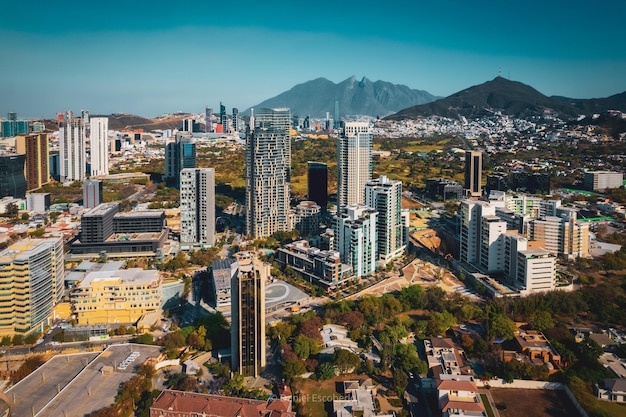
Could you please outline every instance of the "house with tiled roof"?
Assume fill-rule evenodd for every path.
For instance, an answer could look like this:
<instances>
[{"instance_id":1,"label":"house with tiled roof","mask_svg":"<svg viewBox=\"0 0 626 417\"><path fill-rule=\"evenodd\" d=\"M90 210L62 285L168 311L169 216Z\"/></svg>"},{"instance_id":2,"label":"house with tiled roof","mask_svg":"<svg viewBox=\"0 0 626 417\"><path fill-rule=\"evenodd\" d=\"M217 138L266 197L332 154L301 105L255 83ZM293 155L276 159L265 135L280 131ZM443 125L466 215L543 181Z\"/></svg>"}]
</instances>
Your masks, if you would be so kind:
<instances>
[{"instance_id":1,"label":"house with tiled roof","mask_svg":"<svg viewBox=\"0 0 626 417\"><path fill-rule=\"evenodd\" d=\"M223 417L295 417L295 412L291 411L291 402L275 399L265 401L196 393L171 390L164 390L156 399L150 409L150 417L196 417L200 416Z\"/></svg>"},{"instance_id":2,"label":"house with tiled roof","mask_svg":"<svg viewBox=\"0 0 626 417\"><path fill-rule=\"evenodd\" d=\"M604 379L594 386L596 394L599 399L623 403L626 403L626 379Z\"/></svg>"},{"instance_id":3,"label":"house with tiled roof","mask_svg":"<svg viewBox=\"0 0 626 417\"><path fill-rule=\"evenodd\" d=\"M437 389L440 408L442 412L442 417L461 417L465 416L478 417L482 417L487 415L474 380L472 376L466 375L456 375L442 374L437 384Z\"/></svg>"}]
</instances>

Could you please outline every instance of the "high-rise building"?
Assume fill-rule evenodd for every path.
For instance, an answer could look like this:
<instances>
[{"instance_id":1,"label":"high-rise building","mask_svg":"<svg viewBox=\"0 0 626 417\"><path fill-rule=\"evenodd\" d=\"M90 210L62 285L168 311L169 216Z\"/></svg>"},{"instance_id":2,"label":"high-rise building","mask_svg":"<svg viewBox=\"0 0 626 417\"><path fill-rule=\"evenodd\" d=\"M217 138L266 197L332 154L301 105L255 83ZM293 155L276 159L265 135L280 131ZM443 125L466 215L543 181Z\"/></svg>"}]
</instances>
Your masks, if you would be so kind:
<instances>
[{"instance_id":1,"label":"high-rise building","mask_svg":"<svg viewBox=\"0 0 626 417\"><path fill-rule=\"evenodd\" d=\"M25 334L43 330L43 326L51 315L54 307L63 298L64 280L64 258L63 241L61 237L43 239L31 239L19 241L0 252L0 290L3 294L0 298L0 335Z\"/></svg>"},{"instance_id":2,"label":"high-rise building","mask_svg":"<svg viewBox=\"0 0 626 417\"><path fill-rule=\"evenodd\" d=\"M86 179L83 183L83 206L88 209L94 208L103 202L103 182L99 180L90 179Z\"/></svg>"},{"instance_id":3,"label":"high-rise building","mask_svg":"<svg viewBox=\"0 0 626 417\"><path fill-rule=\"evenodd\" d=\"M481 234L482 230L482 217L488 215L495 215L495 207L486 202L480 201L462 200L458 213L460 218L460 231L459 235L460 245L460 258L461 262L476 265L480 263Z\"/></svg>"},{"instance_id":4,"label":"high-rise building","mask_svg":"<svg viewBox=\"0 0 626 417\"><path fill-rule=\"evenodd\" d=\"M86 175L86 128L88 121L88 114L83 111L83 117L78 118L70 111L60 115L59 126L59 143L60 165L60 175L61 181L82 181Z\"/></svg>"},{"instance_id":5,"label":"high-rise building","mask_svg":"<svg viewBox=\"0 0 626 417\"><path fill-rule=\"evenodd\" d=\"M180 241L182 249L190 249L194 247L212 247L215 242L215 173L213 168L185 168L180 173L180 206L181 230Z\"/></svg>"},{"instance_id":6,"label":"high-rise building","mask_svg":"<svg viewBox=\"0 0 626 417\"><path fill-rule=\"evenodd\" d=\"M209 133L213 131L212 118L213 113L213 109L206 106L205 111L205 133Z\"/></svg>"},{"instance_id":7,"label":"high-rise building","mask_svg":"<svg viewBox=\"0 0 626 417\"><path fill-rule=\"evenodd\" d=\"M339 101L337 100L335 100L334 107L334 129L339 129L341 125L339 117Z\"/></svg>"},{"instance_id":8,"label":"high-rise building","mask_svg":"<svg viewBox=\"0 0 626 417\"><path fill-rule=\"evenodd\" d=\"M35 190L46 184L50 181L49 164L48 138L45 133L33 133L35 134L21 135L17 136L16 141L16 153L26 155L25 164L25 173L27 184L27 191Z\"/></svg>"},{"instance_id":9,"label":"high-rise building","mask_svg":"<svg viewBox=\"0 0 626 417\"><path fill-rule=\"evenodd\" d=\"M295 207L295 228L299 231L302 236L308 236L317 235L319 232L320 216L321 210L320 206L313 201L302 201Z\"/></svg>"},{"instance_id":10,"label":"high-rise building","mask_svg":"<svg viewBox=\"0 0 626 417\"><path fill-rule=\"evenodd\" d=\"M169 186L180 187L180 170L187 168L196 168L196 144L191 134L183 132L178 132L174 140L166 143L165 148L165 156L164 179Z\"/></svg>"},{"instance_id":11,"label":"high-rise building","mask_svg":"<svg viewBox=\"0 0 626 417\"><path fill-rule=\"evenodd\" d=\"M25 174L24 176L26 156L22 154L5 154L0 156L0 198L6 197L8 196L16 198L24 198L27 190L27 184Z\"/></svg>"},{"instance_id":12,"label":"high-rise building","mask_svg":"<svg viewBox=\"0 0 626 417\"><path fill-rule=\"evenodd\" d=\"M109 151L108 128L108 117L94 117L90 119L91 168L91 176L108 175L109 173Z\"/></svg>"},{"instance_id":13,"label":"high-rise building","mask_svg":"<svg viewBox=\"0 0 626 417\"><path fill-rule=\"evenodd\" d=\"M221 123L224 130L222 131L226 132L227 130L227 118L226 107L220 101L220 125Z\"/></svg>"},{"instance_id":14,"label":"high-rise building","mask_svg":"<svg viewBox=\"0 0 626 417\"><path fill-rule=\"evenodd\" d=\"M17 120L17 114L13 112L9 112L7 120L0 122L0 130L1 136L6 137L13 137L19 135L24 135L30 133L30 125L29 121L25 120Z\"/></svg>"},{"instance_id":15,"label":"high-rise building","mask_svg":"<svg viewBox=\"0 0 626 417\"><path fill-rule=\"evenodd\" d=\"M239 128L239 115L238 117L239 112L238 108L233 108L232 111L232 126L233 130L235 133L238 132Z\"/></svg>"},{"instance_id":16,"label":"high-rise building","mask_svg":"<svg viewBox=\"0 0 626 417\"><path fill-rule=\"evenodd\" d=\"M375 272L377 259L377 213L372 208L362 205L351 205L342 207L339 215L335 216L334 222L334 232L333 249L339 252L341 261L346 264L352 266L355 278L365 277L370 275Z\"/></svg>"},{"instance_id":17,"label":"high-rise building","mask_svg":"<svg viewBox=\"0 0 626 417\"><path fill-rule=\"evenodd\" d=\"M401 181L390 180L386 176L382 176L374 180L367 182L365 188L365 204L373 209L378 213L376 225L377 233L377 249L378 259L386 263L396 258L401 256L405 248L403 237L403 221L401 213L402 207L402 185Z\"/></svg>"},{"instance_id":18,"label":"high-rise building","mask_svg":"<svg viewBox=\"0 0 626 417\"><path fill-rule=\"evenodd\" d=\"M291 144L290 139L290 113L288 109L261 109L250 118L255 122L248 135L246 147L246 218L247 234L254 238L266 237L278 231L291 231L290 211Z\"/></svg>"},{"instance_id":19,"label":"high-rise building","mask_svg":"<svg viewBox=\"0 0 626 417\"><path fill-rule=\"evenodd\" d=\"M482 194L482 187L481 183L482 179L482 152L478 151L465 151L465 185L466 195L470 197L480 197Z\"/></svg>"},{"instance_id":20,"label":"high-rise building","mask_svg":"<svg viewBox=\"0 0 626 417\"><path fill-rule=\"evenodd\" d=\"M338 213L343 206L358 204L363 204L365 200L365 185L372 177L372 134L368 122L346 122L344 128L344 133L338 137L338 171L337 175L338 187L337 197L338 207Z\"/></svg>"},{"instance_id":21,"label":"high-rise building","mask_svg":"<svg viewBox=\"0 0 626 417\"><path fill-rule=\"evenodd\" d=\"M328 169L327 164L319 162L308 161L308 173L307 177L308 193L308 199L317 203L321 208L323 212L325 212L328 204Z\"/></svg>"},{"instance_id":22,"label":"high-rise building","mask_svg":"<svg viewBox=\"0 0 626 417\"><path fill-rule=\"evenodd\" d=\"M270 275L270 265L257 259L252 252L240 252L236 254L238 265L238 272L232 277L231 290L231 339L232 365L233 371L238 372L245 377L249 376L258 377L266 363L265 350L265 283Z\"/></svg>"}]
</instances>

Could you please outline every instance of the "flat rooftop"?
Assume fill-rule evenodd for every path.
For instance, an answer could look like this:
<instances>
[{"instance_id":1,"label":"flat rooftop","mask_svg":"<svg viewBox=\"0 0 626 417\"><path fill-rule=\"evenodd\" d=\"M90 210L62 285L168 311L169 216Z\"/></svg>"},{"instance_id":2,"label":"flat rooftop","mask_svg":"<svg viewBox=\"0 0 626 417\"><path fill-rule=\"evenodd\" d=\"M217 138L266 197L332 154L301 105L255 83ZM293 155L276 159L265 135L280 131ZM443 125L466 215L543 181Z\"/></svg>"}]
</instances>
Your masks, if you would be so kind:
<instances>
[{"instance_id":1,"label":"flat rooftop","mask_svg":"<svg viewBox=\"0 0 626 417\"><path fill-rule=\"evenodd\" d=\"M160 275L158 270L145 270L138 268L131 268L131 269L112 271L102 271L92 272L87 275L83 281L78 284L78 288L90 285L95 282L114 280L120 280L122 284L129 283L149 283L159 279Z\"/></svg>"}]
</instances>

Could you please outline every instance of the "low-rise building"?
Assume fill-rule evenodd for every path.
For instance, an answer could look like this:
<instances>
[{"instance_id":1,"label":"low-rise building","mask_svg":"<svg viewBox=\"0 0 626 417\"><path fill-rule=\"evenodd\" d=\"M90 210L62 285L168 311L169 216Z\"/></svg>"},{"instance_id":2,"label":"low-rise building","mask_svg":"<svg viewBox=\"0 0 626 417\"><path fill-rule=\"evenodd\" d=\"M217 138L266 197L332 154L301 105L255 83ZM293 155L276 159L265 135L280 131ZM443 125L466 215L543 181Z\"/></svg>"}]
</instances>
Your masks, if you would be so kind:
<instances>
[{"instance_id":1,"label":"low-rise building","mask_svg":"<svg viewBox=\"0 0 626 417\"><path fill-rule=\"evenodd\" d=\"M343 398L334 400L333 404L334 417L394 417L394 414L377 414L374 398L376 394L376 389L371 379L343 381Z\"/></svg>"},{"instance_id":2,"label":"low-rise building","mask_svg":"<svg viewBox=\"0 0 626 417\"><path fill-rule=\"evenodd\" d=\"M544 363L552 362L556 365L560 365L561 359L560 355L541 332L533 331L522 331L514 337L518 348L518 351L524 354L532 360L539 359Z\"/></svg>"},{"instance_id":3,"label":"low-rise building","mask_svg":"<svg viewBox=\"0 0 626 417\"><path fill-rule=\"evenodd\" d=\"M161 277L159 271L153 270L143 270L138 267L124 270L91 272L80 282L76 286L70 297L73 307L73 311L79 324L112 323L135 323L146 313L157 310L161 307L162 290L161 285Z\"/></svg>"},{"instance_id":4,"label":"low-rise building","mask_svg":"<svg viewBox=\"0 0 626 417\"><path fill-rule=\"evenodd\" d=\"M618 402L622 403L626 403L626 379L604 379L599 383L594 386L597 398L604 400Z\"/></svg>"},{"instance_id":5,"label":"low-rise building","mask_svg":"<svg viewBox=\"0 0 626 417\"><path fill-rule=\"evenodd\" d=\"M466 375L442 375L437 384L438 398L441 411L443 417L482 416L487 415L475 382L472 376Z\"/></svg>"}]
</instances>

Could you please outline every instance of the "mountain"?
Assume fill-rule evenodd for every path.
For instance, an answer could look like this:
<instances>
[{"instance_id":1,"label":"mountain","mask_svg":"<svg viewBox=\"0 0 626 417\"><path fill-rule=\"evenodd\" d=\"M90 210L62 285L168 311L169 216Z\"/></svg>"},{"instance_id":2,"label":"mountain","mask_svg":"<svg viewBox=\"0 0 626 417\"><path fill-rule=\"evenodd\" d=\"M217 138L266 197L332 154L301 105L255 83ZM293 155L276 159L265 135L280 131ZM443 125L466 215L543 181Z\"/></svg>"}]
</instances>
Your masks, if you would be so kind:
<instances>
[{"instance_id":1,"label":"mountain","mask_svg":"<svg viewBox=\"0 0 626 417\"><path fill-rule=\"evenodd\" d=\"M289 107L292 115L318 117L324 117L328 111L333 116L335 107L335 101L339 101L339 112L341 116L354 115L386 116L407 107L430 102L438 98L425 91L421 90L415 90L403 85L398 85L383 81L373 82L364 77L359 81L353 76L337 84L324 78L318 78L295 86L289 90L262 102L252 108L266 108ZM249 108L244 114L249 114Z\"/></svg>"},{"instance_id":2,"label":"mountain","mask_svg":"<svg viewBox=\"0 0 626 417\"><path fill-rule=\"evenodd\" d=\"M588 115L596 113L601 113L610 110L618 110L622 112L626 112L626 91L606 98L582 99L575 99L558 96L551 96L552 99L568 104L578 109L579 113Z\"/></svg>"},{"instance_id":3,"label":"mountain","mask_svg":"<svg viewBox=\"0 0 626 417\"><path fill-rule=\"evenodd\" d=\"M462 116L470 118L481 116L497 111L510 115L521 117L537 115L542 115L547 111L555 113L567 118L577 116L580 112L576 107L566 102L545 96L530 86L498 76L494 79L479 85L468 88L445 98L426 104L419 105L407 108L393 115L387 117L387 119L398 120L423 116L439 115L444 117L455 118Z\"/></svg>"},{"instance_id":4,"label":"mountain","mask_svg":"<svg viewBox=\"0 0 626 417\"><path fill-rule=\"evenodd\" d=\"M180 128L182 124L183 119L190 117L190 115L185 113L176 114L159 117L151 119L140 116L122 113L116 113L109 115L90 115L90 117L108 117L109 130L127 130L142 129L147 132L157 130ZM56 120L48 119L44 121L47 130L53 131L58 129Z\"/></svg>"}]
</instances>

